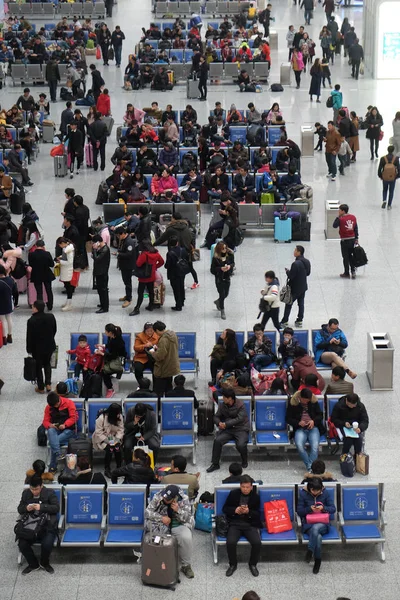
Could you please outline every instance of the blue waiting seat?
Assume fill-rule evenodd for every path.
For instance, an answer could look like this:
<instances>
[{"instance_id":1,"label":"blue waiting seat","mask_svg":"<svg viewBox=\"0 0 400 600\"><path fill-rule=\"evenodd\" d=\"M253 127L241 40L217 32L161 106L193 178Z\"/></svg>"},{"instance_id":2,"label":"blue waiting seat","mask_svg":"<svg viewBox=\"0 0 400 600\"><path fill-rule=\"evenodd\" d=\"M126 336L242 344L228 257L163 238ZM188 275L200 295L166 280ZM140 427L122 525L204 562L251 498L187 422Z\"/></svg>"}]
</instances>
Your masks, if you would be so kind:
<instances>
[{"instance_id":1,"label":"blue waiting seat","mask_svg":"<svg viewBox=\"0 0 400 600\"><path fill-rule=\"evenodd\" d=\"M328 533L322 536L323 543L333 544L337 544L342 542L337 519L337 512L330 515L330 527ZM328 491L330 498L334 503L337 508L338 505L338 497L337 493L339 486L335 483L328 483L324 483L324 487ZM301 523L301 518L297 516L298 521L298 525L300 533L300 541L309 542L309 534L301 532L302 521ZM298 494L302 486L298 486L297 490L297 494ZM298 502L298 495L297 500Z\"/></svg>"},{"instance_id":2,"label":"blue waiting seat","mask_svg":"<svg viewBox=\"0 0 400 600\"><path fill-rule=\"evenodd\" d=\"M131 341L131 333L122 333L122 337L124 341L126 352L126 357L123 366L124 366L124 370L123 372L128 375L131 371L131 360L130 360L132 344ZM102 343L105 344L107 343L108 339L105 333L103 333L102 338Z\"/></svg>"},{"instance_id":3,"label":"blue waiting seat","mask_svg":"<svg viewBox=\"0 0 400 600\"><path fill-rule=\"evenodd\" d=\"M281 134L280 126L270 126L272 125L268 126L268 145L270 146L274 146L276 142L280 140Z\"/></svg>"},{"instance_id":4,"label":"blue waiting seat","mask_svg":"<svg viewBox=\"0 0 400 600\"><path fill-rule=\"evenodd\" d=\"M130 409L135 407L137 403L141 403L149 405L154 411L157 416L158 414L158 399L156 398L153 399L149 398L125 398L122 402L123 415L125 420L127 414Z\"/></svg>"},{"instance_id":5,"label":"blue waiting seat","mask_svg":"<svg viewBox=\"0 0 400 600\"><path fill-rule=\"evenodd\" d=\"M384 484L354 484L346 483L341 485L341 511L339 515L340 526L344 541L349 544L356 543L362 543L379 544L380 550L381 560L385 562L385 551L384 547L385 539L385 527L386 523L385 512Z\"/></svg>"},{"instance_id":6,"label":"blue waiting seat","mask_svg":"<svg viewBox=\"0 0 400 600\"><path fill-rule=\"evenodd\" d=\"M311 331L312 347L312 351L315 358L316 351L316 347L315 340L317 333L321 330L319 329L312 329ZM323 370L329 370L329 372L332 368L331 365L328 365L320 361L319 360L316 364L317 369L322 371Z\"/></svg>"},{"instance_id":7,"label":"blue waiting seat","mask_svg":"<svg viewBox=\"0 0 400 600\"><path fill-rule=\"evenodd\" d=\"M109 485L107 489L107 524L104 539L104 546L125 547L140 547L144 528L144 521L146 502L147 486L133 485Z\"/></svg>"},{"instance_id":8,"label":"blue waiting seat","mask_svg":"<svg viewBox=\"0 0 400 600\"><path fill-rule=\"evenodd\" d=\"M290 446L286 421L287 398L282 396L265 396L257 397L254 398L254 421L253 426L255 437L255 443L257 447L277 448Z\"/></svg>"},{"instance_id":9,"label":"blue waiting seat","mask_svg":"<svg viewBox=\"0 0 400 600\"><path fill-rule=\"evenodd\" d=\"M248 418L250 427L248 439L248 445L253 445L252 432L252 397L250 396L240 396L240 400L244 403ZM232 446L236 444L235 443L233 439L226 444L224 445L228 446ZM219 405L223 404L223 400L219 400ZM218 431L217 427L214 431Z\"/></svg>"},{"instance_id":10,"label":"blue waiting seat","mask_svg":"<svg viewBox=\"0 0 400 600\"><path fill-rule=\"evenodd\" d=\"M296 545L299 543L296 529L295 506L295 485L291 484L280 484L276 485L270 485L260 486L258 490L260 497L260 506L261 520L265 521L264 510L264 503L279 500L285 500L288 508L290 518L292 525L292 529L281 533L269 533L265 527L261 531L261 540L263 545Z\"/></svg>"},{"instance_id":11,"label":"blue waiting seat","mask_svg":"<svg viewBox=\"0 0 400 600\"><path fill-rule=\"evenodd\" d=\"M245 341L245 335L244 331L236 331L236 338L237 344L239 349L242 349ZM220 337L222 332L221 331L217 331L216 333L215 331L215 343L217 343L219 338Z\"/></svg>"},{"instance_id":12,"label":"blue waiting seat","mask_svg":"<svg viewBox=\"0 0 400 600\"><path fill-rule=\"evenodd\" d=\"M247 132L247 128L243 126L231 126L230 128L230 132L229 137L232 143L238 140L244 145L246 145L247 141L246 136Z\"/></svg>"},{"instance_id":13,"label":"blue waiting seat","mask_svg":"<svg viewBox=\"0 0 400 600\"><path fill-rule=\"evenodd\" d=\"M199 360L196 351L196 332L178 332L176 333L178 340L178 350L181 373L185 375L189 374L193 374L195 379L195 388L197 388L199 368Z\"/></svg>"},{"instance_id":14,"label":"blue waiting seat","mask_svg":"<svg viewBox=\"0 0 400 600\"><path fill-rule=\"evenodd\" d=\"M277 330L266 330L263 334L271 340L272 344L272 350L273 354L277 355L277 345L276 340ZM268 366L261 369L262 372L271 372L275 371L280 368L278 362L271 362ZM248 339L254 336L254 331L247 331L247 339Z\"/></svg>"},{"instance_id":15,"label":"blue waiting seat","mask_svg":"<svg viewBox=\"0 0 400 600\"><path fill-rule=\"evenodd\" d=\"M87 404L87 433L90 438L93 434L96 426L96 421L99 410L103 410L108 408L111 403L119 403L122 401L120 399L112 398L96 398L92 399L88 399Z\"/></svg>"},{"instance_id":16,"label":"blue waiting seat","mask_svg":"<svg viewBox=\"0 0 400 600\"><path fill-rule=\"evenodd\" d=\"M61 546L81 547L94 546L100 547L102 537L102 533L105 527L104 502L104 485L69 485L64 487L65 505L65 531L61 540Z\"/></svg>"},{"instance_id":17,"label":"blue waiting seat","mask_svg":"<svg viewBox=\"0 0 400 600\"><path fill-rule=\"evenodd\" d=\"M161 423L160 427L161 441L160 449L166 448L171 449L176 448L180 449L187 448L192 448L192 462L196 465L196 456L197 434L194 416L194 404L192 399L186 398L163 398L161 401Z\"/></svg>"},{"instance_id":18,"label":"blue waiting seat","mask_svg":"<svg viewBox=\"0 0 400 600\"><path fill-rule=\"evenodd\" d=\"M85 335L87 338L88 344L92 353L94 353L95 347L99 342L99 333L92 333L81 332L77 333L70 333L70 350L75 349L78 345L78 340L80 335ZM76 363L75 359L75 355L71 355L67 354L67 378L73 377L75 365Z\"/></svg>"},{"instance_id":19,"label":"blue waiting seat","mask_svg":"<svg viewBox=\"0 0 400 600\"><path fill-rule=\"evenodd\" d=\"M272 147L271 149L270 147L272 158L271 162L274 166L276 163L277 155L279 151L282 148L276 147Z\"/></svg>"},{"instance_id":20,"label":"blue waiting seat","mask_svg":"<svg viewBox=\"0 0 400 600\"><path fill-rule=\"evenodd\" d=\"M234 489L239 488L239 485L223 485L214 487L214 513L215 517L223 515L223 507L230 492ZM213 520L211 535L214 563L218 564L218 547L222 545L226 546L226 538L217 534L215 524L215 520ZM245 538L241 537L238 542L239 545L243 545L248 543Z\"/></svg>"},{"instance_id":21,"label":"blue waiting seat","mask_svg":"<svg viewBox=\"0 0 400 600\"><path fill-rule=\"evenodd\" d=\"M326 407L326 425L331 417L333 409L335 405L342 396L340 395L336 396L330 395L325 395ZM334 438L329 438L328 425L327 428L327 443L331 445L334 441L336 445L336 450L331 450L331 453L334 454L336 453L338 448L339 440Z\"/></svg>"}]
</instances>

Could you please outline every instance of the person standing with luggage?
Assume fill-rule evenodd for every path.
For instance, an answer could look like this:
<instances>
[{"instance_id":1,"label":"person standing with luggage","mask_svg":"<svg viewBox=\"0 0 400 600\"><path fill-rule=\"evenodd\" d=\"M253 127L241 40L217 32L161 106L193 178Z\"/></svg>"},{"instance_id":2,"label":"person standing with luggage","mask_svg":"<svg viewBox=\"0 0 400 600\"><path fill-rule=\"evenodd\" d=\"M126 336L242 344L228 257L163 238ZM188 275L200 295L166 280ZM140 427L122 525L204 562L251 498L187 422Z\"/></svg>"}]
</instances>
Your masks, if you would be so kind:
<instances>
[{"instance_id":1,"label":"person standing with luggage","mask_svg":"<svg viewBox=\"0 0 400 600\"><path fill-rule=\"evenodd\" d=\"M117 25L111 36L111 43L114 49L115 60L116 62L116 68L120 68L121 64L121 60L123 40L125 40L125 36L121 29L119 25Z\"/></svg>"},{"instance_id":2,"label":"person standing with luggage","mask_svg":"<svg viewBox=\"0 0 400 600\"><path fill-rule=\"evenodd\" d=\"M44 312L45 305L42 300L37 300L33 303L32 310L32 314L27 323L26 346L26 351L36 360L36 377L37 387L35 387L35 392L44 394L46 385L46 391L51 392L51 364L50 366L51 357L56 347L55 340L55 336L57 332L57 325L56 320L53 314ZM44 370L44 380L42 374Z\"/></svg>"},{"instance_id":3,"label":"person standing with luggage","mask_svg":"<svg viewBox=\"0 0 400 600\"><path fill-rule=\"evenodd\" d=\"M215 247L214 254L211 265L211 272L215 277L215 283L219 296L219 297L214 303L219 311L222 320L226 320L225 307L225 300L229 294L231 279L234 267L234 254L232 250L230 250L225 242L218 242Z\"/></svg>"},{"instance_id":4,"label":"person standing with luggage","mask_svg":"<svg viewBox=\"0 0 400 600\"><path fill-rule=\"evenodd\" d=\"M108 134L108 130L106 122L101 119L102 115L98 112L96 112L94 121L89 127L89 137L92 145L93 151L93 167L94 171L98 171L98 155L100 152L100 167L101 171L105 171L105 149L107 141Z\"/></svg>"},{"instance_id":5,"label":"person standing with luggage","mask_svg":"<svg viewBox=\"0 0 400 600\"><path fill-rule=\"evenodd\" d=\"M156 321L153 325L154 333L160 337L157 345L150 348L149 352L154 361L153 387L153 391L157 393L159 398L172 389L172 378L180 372L180 364L178 350L178 338L174 331L166 329L166 325L160 321Z\"/></svg>"},{"instance_id":6,"label":"person standing with luggage","mask_svg":"<svg viewBox=\"0 0 400 600\"><path fill-rule=\"evenodd\" d=\"M101 92L101 88L105 85L105 82L101 74L96 68L95 64L91 64L89 68L90 68L90 72L92 77L92 85L91 87L95 101L96 103Z\"/></svg>"},{"instance_id":7,"label":"person standing with luggage","mask_svg":"<svg viewBox=\"0 0 400 600\"><path fill-rule=\"evenodd\" d=\"M165 267L167 271L167 276L170 282L173 291L175 302L175 306L171 307L171 310L177 311L181 311L185 302L185 276L190 270L188 253L184 247L180 246L177 237L173 236L169 238L168 250L166 258Z\"/></svg>"},{"instance_id":8,"label":"person standing with luggage","mask_svg":"<svg viewBox=\"0 0 400 600\"><path fill-rule=\"evenodd\" d=\"M74 174L75 158L77 162L76 173L78 176L79 172L83 159L84 136L80 130L78 130L76 121L72 121L67 132L65 143L68 139L68 152L70 164L70 178L72 179Z\"/></svg>"},{"instance_id":9,"label":"person standing with luggage","mask_svg":"<svg viewBox=\"0 0 400 600\"><path fill-rule=\"evenodd\" d=\"M92 256L93 260L93 275L96 282L96 286L99 297L99 304L96 314L103 314L109 312L109 291L108 286L109 280L110 250L109 248L101 236L97 234L92 238L93 246Z\"/></svg>"},{"instance_id":10,"label":"person standing with luggage","mask_svg":"<svg viewBox=\"0 0 400 600\"><path fill-rule=\"evenodd\" d=\"M198 87L200 94L199 100L203 101L207 101L207 88L208 68L209 70L208 64L204 56L201 54L199 61L199 72L198 70L199 78L199 82Z\"/></svg>"},{"instance_id":11,"label":"person standing with luggage","mask_svg":"<svg viewBox=\"0 0 400 600\"><path fill-rule=\"evenodd\" d=\"M50 392L47 396L47 405L44 412L43 425L47 431L47 436L51 451L51 457L50 461L49 472L53 474L57 472L57 463L61 452L60 447L67 445L69 439L75 435L76 424L79 418L74 401L60 396L55 392ZM45 315L49 317L54 315Z\"/></svg>"},{"instance_id":12,"label":"person standing with luggage","mask_svg":"<svg viewBox=\"0 0 400 600\"><path fill-rule=\"evenodd\" d=\"M47 308L50 312L53 307L53 301L52 282L56 279L53 272L54 262L51 253L46 250L45 244L44 240L40 239L36 241L36 250L28 254L29 264L32 270L30 276L30 280L34 285L37 295L37 299L43 301L43 285L47 295Z\"/></svg>"},{"instance_id":13,"label":"person standing with luggage","mask_svg":"<svg viewBox=\"0 0 400 600\"><path fill-rule=\"evenodd\" d=\"M60 126L60 132L62 136L63 140L64 139L68 132L68 127L72 122L74 119L74 114L72 110L72 104L69 100L67 103L66 101L66 108L62 111L61 115Z\"/></svg>"},{"instance_id":14,"label":"person standing with luggage","mask_svg":"<svg viewBox=\"0 0 400 600\"><path fill-rule=\"evenodd\" d=\"M344 270L340 277L345 278L350 278L350 269L351 271L351 279L356 279L356 270L353 257L354 247L359 238L358 225L356 217L348 212L349 208L347 204L340 204L338 211L338 215L333 224L333 228L339 228L339 234L341 242L341 251L343 260Z\"/></svg>"},{"instance_id":15,"label":"person standing with luggage","mask_svg":"<svg viewBox=\"0 0 400 600\"><path fill-rule=\"evenodd\" d=\"M288 326L288 321L292 307L295 301L297 301L298 307L298 315L294 325L300 328L303 326L305 294L308 288L307 279L311 272L311 264L309 260L304 257L305 248L300 245L296 245L294 252L295 261L291 265L290 269L285 269L291 290L292 303L286 304L283 318L281 323L281 327L284 328Z\"/></svg>"},{"instance_id":16,"label":"person standing with luggage","mask_svg":"<svg viewBox=\"0 0 400 600\"><path fill-rule=\"evenodd\" d=\"M46 66L45 78L49 86L50 95L52 103L57 101L57 85L60 81L60 74L58 64L56 60L51 57Z\"/></svg>"},{"instance_id":17,"label":"person standing with luggage","mask_svg":"<svg viewBox=\"0 0 400 600\"><path fill-rule=\"evenodd\" d=\"M137 254L137 242L130 235L127 228L125 226L119 234L120 244L117 256L117 266L121 272L121 276L125 287L125 295L118 300L123 301L122 308L125 308L129 306L132 300L132 273L136 266Z\"/></svg>"},{"instance_id":18,"label":"person standing with luggage","mask_svg":"<svg viewBox=\"0 0 400 600\"><path fill-rule=\"evenodd\" d=\"M97 36L97 41L100 46L102 54L103 62L103 66L109 66L108 59L108 50L111 43L112 36L110 31L106 23L103 23L98 31ZM93 86L92 88L93 92L94 90ZM97 102L97 97L96 100Z\"/></svg>"},{"instance_id":19,"label":"person standing with luggage","mask_svg":"<svg viewBox=\"0 0 400 600\"><path fill-rule=\"evenodd\" d=\"M388 210L391 210L397 177L398 179L400 175L400 170L399 159L395 154L395 147L391 145L387 147L388 154L380 159L378 170L378 177L382 180L383 186L383 199L381 208L385 209L386 207L387 194L389 190Z\"/></svg>"},{"instance_id":20,"label":"person standing with luggage","mask_svg":"<svg viewBox=\"0 0 400 600\"><path fill-rule=\"evenodd\" d=\"M36 540L30 540L23 536L22 531L20 536L16 534L20 551L26 560L28 564L23 570L21 574L25 576L34 571L44 569L48 574L53 574L54 570L49 561L57 533L57 515L60 511L60 507L58 499L54 491L50 488L44 487L41 475L33 475L29 484L29 489L24 489L18 508L18 512L23 519L26 515L47 514L47 520L44 526L40 530ZM33 543L39 543L41 551L39 563L32 548Z\"/></svg>"},{"instance_id":21,"label":"person standing with luggage","mask_svg":"<svg viewBox=\"0 0 400 600\"><path fill-rule=\"evenodd\" d=\"M138 282L138 298L134 310L128 315L134 316L139 314L141 305L143 301L145 288L146 290L147 288L149 301L146 310L152 311L154 307L154 284L156 277L156 271L164 264L164 260L159 253L156 248L152 245L150 240L144 240L142 243L142 251L136 262ZM150 272L150 274L145 272L147 268Z\"/></svg>"}]
</instances>

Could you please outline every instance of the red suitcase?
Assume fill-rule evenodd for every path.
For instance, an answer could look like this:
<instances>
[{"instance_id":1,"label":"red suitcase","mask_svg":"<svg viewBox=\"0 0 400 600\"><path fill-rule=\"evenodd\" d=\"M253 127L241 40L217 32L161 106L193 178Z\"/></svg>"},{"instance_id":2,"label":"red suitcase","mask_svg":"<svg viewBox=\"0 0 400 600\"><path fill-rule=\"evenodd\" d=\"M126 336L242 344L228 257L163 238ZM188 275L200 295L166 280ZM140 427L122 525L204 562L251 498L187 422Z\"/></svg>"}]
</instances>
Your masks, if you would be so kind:
<instances>
[{"instance_id":1,"label":"red suitcase","mask_svg":"<svg viewBox=\"0 0 400 600\"><path fill-rule=\"evenodd\" d=\"M93 148L91 143L86 143L85 146L85 154L86 166L90 168L94 167L93 166Z\"/></svg>"}]
</instances>

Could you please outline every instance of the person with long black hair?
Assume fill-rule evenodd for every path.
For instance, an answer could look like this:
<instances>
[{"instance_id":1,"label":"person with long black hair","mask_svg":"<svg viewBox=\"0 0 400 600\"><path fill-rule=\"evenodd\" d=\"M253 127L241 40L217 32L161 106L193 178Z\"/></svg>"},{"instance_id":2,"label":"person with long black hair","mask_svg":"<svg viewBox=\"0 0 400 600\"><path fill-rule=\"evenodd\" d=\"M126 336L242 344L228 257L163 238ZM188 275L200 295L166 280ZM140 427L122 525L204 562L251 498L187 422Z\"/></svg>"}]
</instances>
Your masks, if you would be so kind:
<instances>
[{"instance_id":1,"label":"person with long black hair","mask_svg":"<svg viewBox=\"0 0 400 600\"><path fill-rule=\"evenodd\" d=\"M121 375L123 371L122 359L126 359L126 349L124 341L122 337L122 332L120 327L110 323L105 325L105 334L108 339L106 345L100 345L99 349L100 353L104 354L103 381L107 389L106 398L112 398L115 394L111 377L112 374Z\"/></svg>"},{"instance_id":2,"label":"person with long black hair","mask_svg":"<svg viewBox=\"0 0 400 600\"><path fill-rule=\"evenodd\" d=\"M232 250L230 250L225 242L218 242L215 248L211 266L211 272L215 277L215 282L219 297L215 302L214 302L221 315L221 319L226 320L225 307L225 299L228 297L230 286L231 277L233 272L234 264L234 254Z\"/></svg>"},{"instance_id":3,"label":"person with long black hair","mask_svg":"<svg viewBox=\"0 0 400 600\"><path fill-rule=\"evenodd\" d=\"M105 475L111 479L111 470L110 470L112 458L114 455L117 469L122 466L122 442L124 434L124 427L121 404L116 403L111 403L108 408L103 411L97 418L92 440L94 450L104 450L105 454Z\"/></svg>"}]
</instances>

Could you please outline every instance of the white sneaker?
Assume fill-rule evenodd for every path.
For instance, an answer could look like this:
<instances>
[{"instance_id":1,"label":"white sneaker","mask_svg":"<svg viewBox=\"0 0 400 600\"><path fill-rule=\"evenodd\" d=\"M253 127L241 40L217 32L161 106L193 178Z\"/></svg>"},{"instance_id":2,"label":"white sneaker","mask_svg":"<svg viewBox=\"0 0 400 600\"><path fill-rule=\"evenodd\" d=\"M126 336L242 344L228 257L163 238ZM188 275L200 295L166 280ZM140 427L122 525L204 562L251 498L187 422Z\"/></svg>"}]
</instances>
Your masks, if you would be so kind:
<instances>
[{"instance_id":1,"label":"white sneaker","mask_svg":"<svg viewBox=\"0 0 400 600\"><path fill-rule=\"evenodd\" d=\"M67 311L71 311L73 309L72 304L67 304L60 309L65 312Z\"/></svg>"},{"instance_id":2,"label":"white sneaker","mask_svg":"<svg viewBox=\"0 0 400 600\"><path fill-rule=\"evenodd\" d=\"M337 178L332 176L331 179L331 181L335 181L336 179Z\"/></svg>"},{"instance_id":3,"label":"white sneaker","mask_svg":"<svg viewBox=\"0 0 400 600\"><path fill-rule=\"evenodd\" d=\"M330 178L332 176L331 173L329 173L325 176L328 178Z\"/></svg>"}]
</instances>

